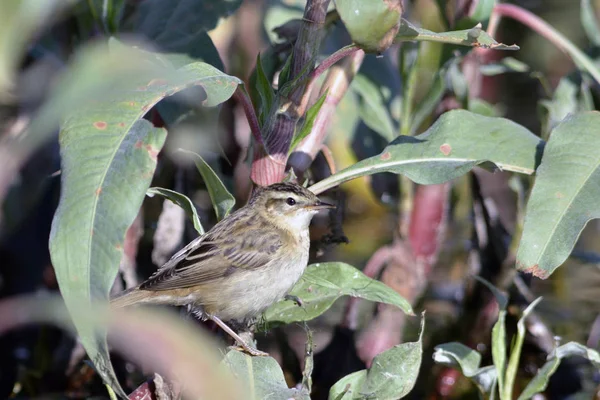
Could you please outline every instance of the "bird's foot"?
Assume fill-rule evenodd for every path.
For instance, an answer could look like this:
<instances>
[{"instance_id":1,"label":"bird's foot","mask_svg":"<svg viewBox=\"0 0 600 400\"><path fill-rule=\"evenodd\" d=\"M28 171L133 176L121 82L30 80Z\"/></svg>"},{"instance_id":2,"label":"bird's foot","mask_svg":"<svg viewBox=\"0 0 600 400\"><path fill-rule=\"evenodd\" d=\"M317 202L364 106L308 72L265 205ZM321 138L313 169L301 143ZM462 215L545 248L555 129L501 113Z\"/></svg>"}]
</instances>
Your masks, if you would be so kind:
<instances>
[{"instance_id":1,"label":"bird's foot","mask_svg":"<svg viewBox=\"0 0 600 400\"><path fill-rule=\"evenodd\" d=\"M231 346L228 348L239 351L244 352L252 356L268 356L270 355L266 352L261 351L244 343L241 343L237 342L240 343L236 346Z\"/></svg>"},{"instance_id":2,"label":"bird's foot","mask_svg":"<svg viewBox=\"0 0 600 400\"><path fill-rule=\"evenodd\" d=\"M287 295L284 298L285 300L289 300L294 302L294 303L300 307L304 307L304 303L303 302L298 296L291 295Z\"/></svg>"}]
</instances>

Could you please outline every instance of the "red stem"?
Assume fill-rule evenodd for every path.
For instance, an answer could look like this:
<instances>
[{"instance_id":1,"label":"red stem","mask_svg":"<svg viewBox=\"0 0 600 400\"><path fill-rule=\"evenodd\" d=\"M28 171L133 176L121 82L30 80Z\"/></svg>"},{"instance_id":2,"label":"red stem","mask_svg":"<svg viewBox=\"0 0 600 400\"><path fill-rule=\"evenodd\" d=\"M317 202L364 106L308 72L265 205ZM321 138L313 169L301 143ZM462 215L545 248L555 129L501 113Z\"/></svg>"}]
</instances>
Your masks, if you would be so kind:
<instances>
[{"instance_id":1,"label":"red stem","mask_svg":"<svg viewBox=\"0 0 600 400\"><path fill-rule=\"evenodd\" d=\"M355 45L353 44L342 48L329 56L320 63L311 73L309 77L311 81L318 78L321 74L327 70L333 65L342 59L348 56L353 54L359 50L361 50Z\"/></svg>"},{"instance_id":2,"label":"red stem","mask_svg":"<svg viewBox=\"0 0 600 400\"><path fill-rule=\"evenodd\" d=\"M260 144L264 148L264 143L261 132L257 116L256 115L254 107L251 100L243 88L239 87L234 93L234 97L242 106L248 121L251 131L256 142Z\"/></svg>"},{"instance_id":3,"label":"red stem","mask_svg":"<svg viewBox=\"0 0 600 400\"><path fill-rule=\"evenodd\" d=\"M555 30L548 23L529 11L515 5L509 4L497 4L494 8L493 13L502 16L511 18L520 22L548 40L561 50L567 51L563 45L562 39L556 37Z\"/></svg>"}]
</instances>

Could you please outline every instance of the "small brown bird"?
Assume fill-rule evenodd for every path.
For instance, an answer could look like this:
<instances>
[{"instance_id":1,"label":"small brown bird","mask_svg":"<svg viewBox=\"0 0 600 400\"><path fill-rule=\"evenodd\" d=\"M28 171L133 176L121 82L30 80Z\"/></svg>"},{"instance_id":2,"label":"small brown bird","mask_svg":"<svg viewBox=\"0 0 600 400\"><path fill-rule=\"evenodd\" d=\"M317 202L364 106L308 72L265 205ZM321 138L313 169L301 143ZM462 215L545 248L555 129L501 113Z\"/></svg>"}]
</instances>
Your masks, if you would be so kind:
<instances>
[{"instance_id":1,"label":"small brown bird","mask_svg":"<svg viewBox=\"0 0 600 400\"><path fill-rule=\"evenodd\" d=\"M309 253L309 225L313 216L320 210L335 207L320 201L318 197L304 187L291 183L279 183L257 189L247 204L218 223L209 231L188 244L147 280L138 286L122 293L111 301L112 306L121 307L137 304L164 304L189 307L203 319L211 319L235 339L251 355L267 355L245 343L224 321L246 322L257 316L270 306L285 297L303 273L307 265Z\"/></svg>"}]
</instances>

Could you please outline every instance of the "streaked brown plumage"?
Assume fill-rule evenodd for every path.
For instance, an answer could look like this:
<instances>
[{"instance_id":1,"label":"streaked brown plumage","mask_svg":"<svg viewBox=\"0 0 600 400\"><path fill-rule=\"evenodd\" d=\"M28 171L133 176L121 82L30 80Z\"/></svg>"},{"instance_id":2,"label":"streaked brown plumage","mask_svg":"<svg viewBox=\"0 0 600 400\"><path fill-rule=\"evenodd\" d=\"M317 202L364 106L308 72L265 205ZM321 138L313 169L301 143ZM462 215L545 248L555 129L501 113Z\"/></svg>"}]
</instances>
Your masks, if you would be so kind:
<instances>
[{"instance_id":1,"label":"streaked brown plumage","mask_svg":"<svg viewBox=\"0 0 600 400\"><path fill-rule=\"evenodd\" d=\"M147 280L135 288L125 291L110 302L114 307L122 307L134 304L166 304L192 307L201 317L213 320L236 339L252 355L265 355L259 351L246 345L223 321L245 321L258 315L271 305L284 297L299 279L307 266L310 242L308 227L313 216L320 210L332 206L322 202L310 191L298 185L290 183L279 183L256 190L247 205L222 220L209 231L188 244Z\"/></svg>"}]
</instances>

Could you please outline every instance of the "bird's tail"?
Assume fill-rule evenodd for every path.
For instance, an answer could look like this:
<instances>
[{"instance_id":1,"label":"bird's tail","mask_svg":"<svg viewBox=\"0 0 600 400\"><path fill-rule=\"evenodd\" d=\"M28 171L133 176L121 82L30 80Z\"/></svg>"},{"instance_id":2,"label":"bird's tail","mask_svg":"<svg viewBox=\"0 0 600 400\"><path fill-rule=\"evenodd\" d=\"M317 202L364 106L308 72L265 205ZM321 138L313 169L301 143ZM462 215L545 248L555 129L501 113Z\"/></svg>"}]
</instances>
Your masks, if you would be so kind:
<instances>
[{"instance_id":1,"label":"bird's tail","mask_svg":"<svg viewBox=\"0 0 600 400\"><path fill-rule=\"evenodd\" d=\"M110 303L111 307L116 308L120 308L132 305L138 303L143 302L148 299L149 295L151 292L140 290L136 287L124 291L120 293L111 299Z\"/></svg>"}]
</instances>

